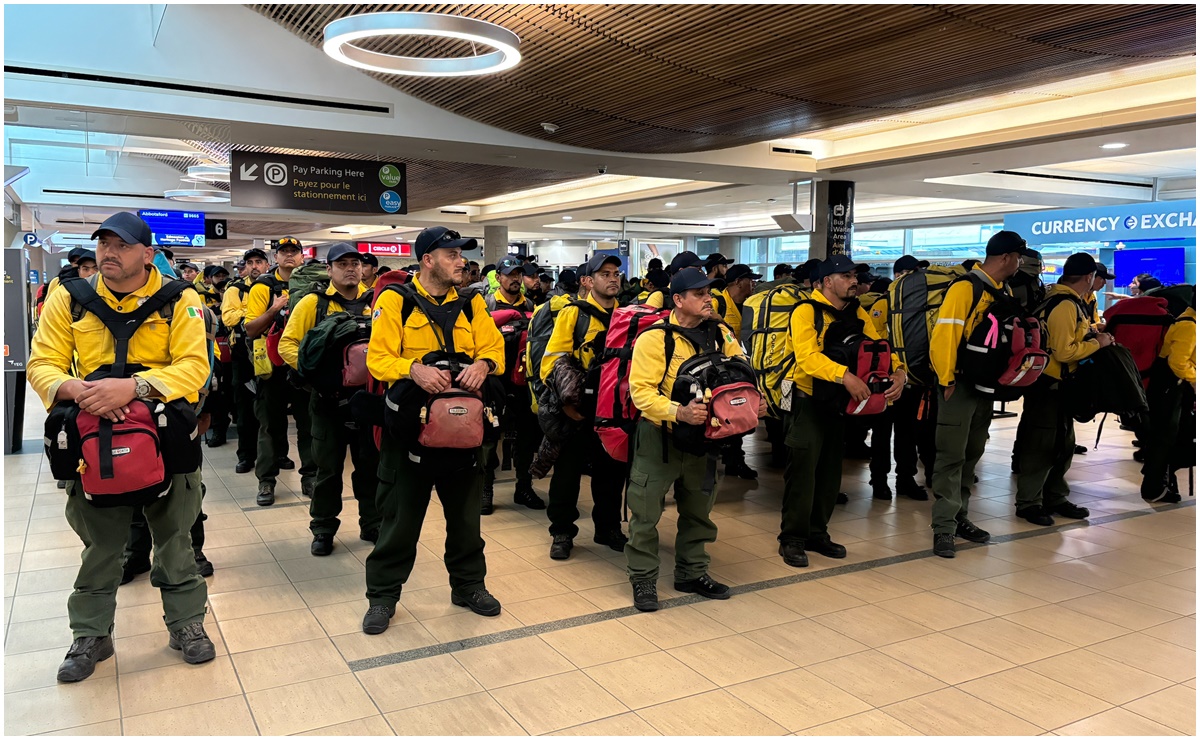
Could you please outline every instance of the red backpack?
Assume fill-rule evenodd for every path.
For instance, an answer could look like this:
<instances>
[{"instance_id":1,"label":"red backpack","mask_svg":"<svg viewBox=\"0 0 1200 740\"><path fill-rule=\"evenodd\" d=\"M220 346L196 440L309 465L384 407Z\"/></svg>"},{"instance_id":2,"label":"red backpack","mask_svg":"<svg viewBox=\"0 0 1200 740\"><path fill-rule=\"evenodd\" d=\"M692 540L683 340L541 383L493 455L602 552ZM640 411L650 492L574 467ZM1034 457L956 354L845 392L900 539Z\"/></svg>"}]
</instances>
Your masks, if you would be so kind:
<instances>
[{"instance_id":1,"label":"red backpack","mask_svg":"<svg viewBox=\"0 0 1200 740\"><path fill-rule=\"evenodd\" d=\"M959 369L965 380L975 389L998 401L1014 401L1040 377L1048 365L1050 357L1044 347L1041 322L1027 311L1017 299L985 283L973 272L961 279L970 281L973 292L972 313L979 304L984 291L994 297L975 329L964 340L958 352Z\"/></svg>"},{"instance_id":2,"label":"red backpack","mask_svg":"<svg viewBox=\"0 0 1200 740\"><path fill-rule=\"evenodd\" d=\"M532 302L526 298L523 305L500 304L493 293L486 298L486 304L493 319L505 342L505 355L506 371L504 379L508 385L523 387L527 384L525 356L527 352L528 330L533 311Z\"/></svg>"},{"instance_id":3,"label":"red backpack","mask_svg":"<svg viewBox=\"0 0 1200 740\"><path fill-rule=\"evenodd\" d=\"M868 386L872 394L864 401L855 401L841 384L815 380L813 394L816 400L835 403L839 412L853 416L865 416L878 414L887 410L887 401L884 395L891 385L891 361L892 349L888 340L872 339L863 333L864 324L857 315L859 304L853 301L843 311L836 311L828 304L812 300L802 301L814 307L814 329L821 338L826 314L832 315L834 320L824 332L822 342L822 354L848 369Z\"/></svg>"},{"instance_id":4,"label":"red backpack","mask_svg":"<svg viewBox=\"0 0 1200 740\"><path fill-rule=\"evenodd\" d=\"M604 350L596 361L600 366L600 380L595 418L595 429L607 453L619 462L627 462L630 458L631 437L640 413L632 403L629 388L629 378L635 340L647 328L661 320L668 320L670 309L657 309L648 305L632 305L618 308L613 312L607 332Z\"/></svg>"},{"instance_id":5,"label":"red backpack","mask_svg":"<svg viewBox=\"0 0 1200 740\"><path fill-rule=\"evenodd\" d=\"M1119 301L1105 311L1106 331L1110 333L1117 343L1129 349L1142 379L1143 386L1148 388L1150 372L1160 353L1167 331L1175 320L1168 310L1168 302L1164 298L1152 296L1140 296Z\"/></svg>"}]
</instances>

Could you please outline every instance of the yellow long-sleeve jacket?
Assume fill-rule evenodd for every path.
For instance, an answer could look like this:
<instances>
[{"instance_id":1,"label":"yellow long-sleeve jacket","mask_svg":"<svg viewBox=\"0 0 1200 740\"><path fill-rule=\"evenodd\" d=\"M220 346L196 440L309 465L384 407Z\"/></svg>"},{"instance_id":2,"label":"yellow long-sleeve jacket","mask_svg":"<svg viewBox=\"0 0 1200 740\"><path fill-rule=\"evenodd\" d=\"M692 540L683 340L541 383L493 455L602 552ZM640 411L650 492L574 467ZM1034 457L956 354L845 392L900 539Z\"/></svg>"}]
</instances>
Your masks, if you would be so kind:
<instances>
[{"instance_id":1,"label":"yellow long-sleeve jacket","mask_svg":"<svg viewBox=\"0 0 1200 740\"><path fill-rule=\"evenodd\" d=\"M685 338L675 337L673 354L669 360L665 355L666 345L665 331L647 330L635 340L629 383L632 401L646 420L660 426L668 422L675 422L679 404L669 398L675 383L678 371L683 362L696 354L695 348ZM738 339L724 326L720 326L719 331L723 344L724 355L731 357L745 357ZM680 325L673 311L669 318L671 324Z\"/></svg>"},{"instance_id":2,"label":"yellow long-sleeve jacket","mask_svg":"<svg viewBox=\"0 0 1200 740\"><path fill-rule=\"evenodd\" d=\"M241 325L246 312L249 289L243 282L229 284L225 290L221 306L221 320L228 328L234 328Z\"/></svg>"},{"instance_id":3,"label":"yellow long-sleeve jacket","mask_svg":"<svg viewBox=\"0 0 1200 740\"><path fill-rule=\"evenodd\" d=\"M372 334L367 353L367 366L374 377L389 384L408 378L413 364L428 354L441 349L438 339L441 331L417 307L412 310L407 320L402 323L404 298L396 291L387 289L377 297L372 322ZM471 298L473 317L469 322L465 312L459 314L454 325L453 340L455 351L465 354L473 360L490 360L494 367L492 374L503 375L505 365L503 338L487 310L483 295L476 294ZM452 286L442 300L432 297L417 277L411 282L417 291L437 304L457 299L457 292Z\"/></svg>"},{"instance_id":4,"label":"yellow long-sleeve jacket","mask_svg":"<svg viewBox=\"0 0 1200 740\"><path fill-rule=\"evenodd\" d=\"M1063 375L1063 365L1069 373L1076 369L1080 361L1095 353L1101 347L1096 339L1083 339L1091 329L1090 320L1085 307L1081 305L1082 297L1067 285L1053 284L1047 292L1047 300L1059 295L1073 299L1060 302L1045 319L1048 335L1046 341L1050 359L1045 372L1050 377L1061 380Z\"/></svg>"},{"instance_id":5,"label":"yellow long-sleeve jacket","mask_svg":"<svg viewBox=\"0 0 1200 740\"><path fill-rule=\"evenodd\" d=\"M1169 328L1165 336L1160 356L1166 359L1171 370L1178 377L1194 385L1196 381L1196 311L1192 308L1188 308L1180 316L1176 323Z\"/></svg>"},{"instance_id":6,"label":"yellow long-sleeve jacket","mask_svg":"<svg viewBox=\"0 0 1200 740\"><path fill-rule=\"evenodd\" d=\"M739 338L741 333L741 307L734 303L727 290L713 291L713 308L716 315L732 328L735 338Z\"/></svg>"},{"instance_id":7,"label":"yellow long-sleeve jacket","mask_svg":"<svg viewBox=\"0 0 1200 740\"><path fill-rule=\"evenodd\" d=\"M205 326L200 299L194 292L185 290L174 304L170 322L155 313L139 326L129 342L126 362L151 368L134 375L148 381L164 400L185 399L194 404L210 373ZM70 293L61 289L47 299L38 330L34 336L27 369L29 382L47 408L53 407L59 387L68 380L84 377L116 359L113 337L98 316L86 311L78 322L72 322ZM152 296L164 283L157 269L150 269L146 284L118 301L99 276L96 282L96 293L113 309L124 312L135 312L140 301ZM74 361L76 376L69 373Z\"/></svg>"},{"instance_id":8,"label":"yellow long-sleeve jacket","mask_svg":"<svg viewBox=\"0 0 1200 740\"><path fill-rule=\"evenodd\" d=\"M849 368L836 362L822 353L825 334L833 321L829 314L825 315L819 337L816 328L816 307L808 304L800 304L791 314L784 353L794 353L796 360L790 376L797 389L809 395L813 393L813 378L839 384ZM863 334L872 339L882 339L866 311L855 303L858 318L863 322ZM811 300L833 307L829 300L818 290L813 290ZM898 355L892 354L892 371L899 367Z\"/></svg>"},{"instance_id":9,"label":"yellow long-sleeve jacket","mask_svg":"<svg viewBox=\"0 0 1200 740\"><path fill-rule=\"evenodd\" d=\"M553 330L547 343L540 370L542 379L548 378L555 363L560 359L569 355L574 356L585 370L589 368L598 348L592 347L591 343L597 334L606 329L605 325L595 317L590 317L590 321L582 346L576 347L574 341L574 332L580 309L572 305L566 305L557 313ZM611 310L603 308L590 293L585 301L606 314L611 314Z\"/></svg>"},{"instance_id":10,"label":"yellow long-sleeve jacket","mask_svg":"<svg viewBox=\"0 0 1200 740\"><path fill-rule=\"evenodd\" d=\"M292 368L297 368L299 347L306 334L315 326L317 321L318 295L314 293L305 296L297 303L279 340L278 351L283 360ZM329 300L326 315L345 311L343 307L337 300ZM368 316L372 313L369 302L365 302L361 314ZM330 296L337 294L337 290L332 284L325 290L325 295ZM357 296L361 297L367 290L360 284L357 290Z\"/></svg>"},{"instance_id":11,"label":"yellow long-sleeve jacket","mask_svg":"<svg viewBox=\"0 0 1200 740\"><path fill-rule=\"evenodd\" d=\"M871 321L881 338L889 339L888 328L889 317L888 304L888 296L885 294L874 301L868 310Z\"/></svg>"},{"instance_id":12,"label":"yellow long-sleeve jacket","mask_svg":"<svg viewBox=\"0 0 1200 740\"><path fill-rule=\"evenodd\" d=\"M264 314L269 308L273 300L270 288L264 284L256 283L251 285L250 289L245 298L245 312L243 318L245 323L251 322ZM283 281L279 271L275 270L272 274L278 280ZM288 291L285 287L282 292L284 296L288 296Z\"/></svg>"},{"instance_id":13,"label":"yellow long-sleeve jacket","mask_svg":"<svg viewBox=\"0 0 1200 740\"><path fill-rule=\"evenodd\" d=\"M200 276L193 283L205 306L215 311L219 310L222 300L221 295L215 287L205 284Z\"/></svg>"},{"instance_id":14,"label":"yellow long-sleeve jacket","mask_svg":"<svg viewBox=\"0 0 1200 740\"><path fill-rule=\"evenodd\" d=\"M930 341L930 361L942 387L954 386L957 367L958 351L963 341L977 326L993 301L992 296L984 290L979 302L972 311L973 289L968 278L951 285L946 291ZM995 281L977 265L973 270L988 284L1011 295L1007 287Z\"/></svg>"}]
</instances>

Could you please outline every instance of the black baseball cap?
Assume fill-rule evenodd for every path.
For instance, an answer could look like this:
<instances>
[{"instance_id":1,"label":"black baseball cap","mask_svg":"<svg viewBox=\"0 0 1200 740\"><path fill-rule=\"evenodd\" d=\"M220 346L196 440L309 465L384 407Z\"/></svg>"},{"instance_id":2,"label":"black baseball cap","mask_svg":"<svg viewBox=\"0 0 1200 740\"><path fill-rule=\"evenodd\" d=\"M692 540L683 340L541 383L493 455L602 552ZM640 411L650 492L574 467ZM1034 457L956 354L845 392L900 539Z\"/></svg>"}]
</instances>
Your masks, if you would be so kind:
<instances>
[{"instance_id":1,"label":"black baseball cap","mask_svg":"<svg viewBox=\"0 0 1200 740\"><path fill-rule=\"evenodd\" d=\"M656 269L652 269L647 272L646 279L657 289L661 289L666 287L670 284L670 279L665 270L660 268Z\"/></svg>"},{"instance_id":2,"label":"black baseball cap","mask_svg":"<svg viewBox=\"0 0 1200 740\"><path fill-rule=\"evenodd\" d=\"M1109 272L1107 267L1102 263L1097 262L1097 267L1096 276L1104 278L1106 280L1115 280L1116 278L1115 274Z\"/></svg>"},{"instance_id":3,"label":"black baseball cap","mask_svg":"<svg viewBox=\"0 0 1200 740\"><path fill-rule=\"evenodd\" d=\"M704 263L706 269L711 269L714 267L724 264L732 264L732 260L725 256L719 253L713 253L706 256Z\"/></svg>"},{"instance_id":4,"label":"black baseball cap","mask_svg":"<svg viewBox=\"0 0 1200 740\"><path fill-rule=\"evenodd\" d=\"M71 249L67 254L68 262L75 262L82 258L83 255L92 252L85 247L78 247ZM94 259L94 252L93 257Z\"/></svg>"},{"instance_id":5,"label":"black baseball cap","mask_svg":"<svg viewBox=\"0 0 1200 740\"><path fill-rule=\"evenodd\" d=\"M378 258L374 255L369 253L360 253L362 261L364 265L370 265L375 267L379 267L379 262Z\"/></svg>"},{"instance_id":6,"label":"black baseball cap","mask_svg":"<svg viewBox=\"0 0 1200 740\"><path fill-rule=\"evenodd\" d=\"M673 258L667 271L671 276L677 273L682 269L696 267L703 267L705 264L695 253L688 251L682 251Z\"/></svg>"},{"instance_id":7,"label":"black baseball cap","mask_svg":"<svg viewBox=\"0 0 1200 740\"><path fill-rule=\"evenodd\" d=\"M229 270L222 265L209 265L204 268L203 275L206 278L211 278L223 272L227 277L229 274Z\"/></svg>"},{"instance_id":8,"label":"black baseball cap","mask_svg":"<svg viewBox=\"0 0 1200 740\"><path fill-rule=\"evenodd\" d=\"M773 270L773 278L778 279L784 275L789 275L793 273L793 269L791 265L782 263L776 265Z\"/></svg>"},{"instance_id":9,"label":"black baseball cap","mask_svg":"<svg viewBox=\"0 0 1200 740\"><path fill-rule=\"evenodd\" d=\"M246 263L245 259L235 261L234 268L239 270L245 267Z\"/></svg>"},{"instance_id":10,"label":"black baseball cap","mask_svg":"<svg viewBox=\"0 0 1200 740\"><path fill-rule=\"evenodd\" d=\"M704 273L697 270L687 269L681 269L670 279L670 292L672 296L689 290L707 288L717 281L713 279L709 279Z\"/></svg>"},{"instance_id":11,"label":"black baseball cap","mask_svg":"<svg viewBox=\"0 0 1200 740\"><path fill-rule=\"evenodd\" d=\"M576 270L567 268L561 271L558 276L558 282L565 286L578 286L579 280Z\"/></svg>"},{"instance_id":12,"label":"black baseball cap","mask_svg":"<svg viewBox=\"0 0 1200 740\"><path fill-rule=\"evenodd\" d=\"M422 230L415 240L413 247L415 257L419 260L426 254L436 249L474 249L479 245L474 238L464 238L457 232L442 226L433 226Z\"/></svg>"},{"instance_id":13,"label":"black baseball cap","mask_svg":"<svg viewBox=\"0 0 1200 740\"><path fill-rule=\"evenodd\" d=\"M920 268L920 263L913 255L904 255L895 261L893 268L893 274L897 274L901 272L910 271L914 271Z\"/></svg>"},{"instance_id":14,"label":"black baseball cap","mask_svg":"<svg viewBox=\"0 0 1200 740\"><path fill-rule=\"evenodd\" d=\"M843 254L837 254L821 262L816 267L815 274L815 279L819 280L836 274L847 273L854 273L858 272L861 265L854 263L850 258Z\"/></svg>"},{"instance_id":15,"label":"black baseball cap","mask_svg":"<svg viewBox=\"0 0 1200 740\"><path fill-rule=\"evenodd\" d=\"M986 256L1000 256L1015 252L1022 256L1029 256L1026 240L1014 231L1002 230L993 235L987 242L986 251Z\"/></svg>"},{"instance_id":16,"label":"black baseball cap","mask_svg":"<svg viewBox=\"0 0 1200 740\"><path fill-rule=\"evenodd\" d=\"M506 276L518 271L524 273L525 267L521 260L516 257L506 257L499 261L495 268L497 272Z\"/></svg>"},{"instance_id":17,"label":"black baseball cap","mask_svg":"<svg viewBox=\"0 0 1200 740\"><path fill-rule=\"evenodd\" d=\"M326 264L331 265L336 261L347 256L354 257L362 262L363 255L355 246L345 242L341 242L333 245L329 249L326 258Z\"/></svg>"},{"instance_id":18,"label":"black baseball cap","mask_svg":"<svg viewBox=\"0 0 1200 740\"><path fill-rule=\"evenodd\" d=\"M199 272L200 268L193 263L187 262L182 262L177 267L180 272L185 269L191 269Z\"/></svg>"},{"instance_id":19,"label":"black baseball cap","mask_svg":"<svg viewBox=\"0 0 1200 740\"><path fill-rule=\"evenodd\" d=\"M86 260L96 261L96 256L94 251L85 249L81 251L76 260L77 264Z\"/></svg>"},{"instance_id":20,"label":"black baseball cap","mask_svg":"<svg viewBox=\"0 0 1200 740\"><path fill-rule=\"evenodd\" d=\"M274 251L278 252L284 248L293 248L298 251L302 251L302 244L297 238L290 236L285 236L275 241L274 247Z\"/></svg>"},{"instance_id":21,"label":"black baseball cap","mask_svg":"<svg viewBox=\"0 0 1200 740\"><path fill-rule=\"evenodd\" d=\"M818 269L821 263L821 260L813 258L800 265L793 273L793 277L796 281L800 282L804 280L813 280L818 279L817 275Z\"/></svg>"},{"instance_id":22,"label":"black baseball cap","mask_svg":"<svg viewBox=\"0 0 1200 740\"><path fill-rule=\"evenodd\" d=\"M744 264L734 264L728 270L724 279L727 284L731 284L736 281L743 278L749 278L752 280L759 280L764 276L753 272L750 267Z\"/></svg>"},{"instance_id":23,"label":"black baseball cap","mask_svg":"<svg viewBox=\"0 0 1200 740\"><path fill-rule=\"evenodd\" d=\"M1069 256L1066 260L1063 267L1062 272L1062 277L1078 277L1088 275L1097 272L1097 264L1094 258L1090 254L1084 253L1076 253Z\"/></svg>"},{"instance_id":24,"label":"black baseball cap","mask_svg":"<svg viewBox=\"0 0 1200 740\"><path fill-rule=\"evenodd\" d=\"M130 212L119 212L107 218L91 236L93 240L98 239L101 234L106 231L113 233L128 244L140 244L144 246L152 246L153 237L149 226L139 217L135 214Z\"/></svg>"},{"instance_id":25,"label":"black baseball cap","mask_svg":"<svg viewBox=\"0 0 1200 740\"><path fill-rule=\"evenodd\" d=\"M647 270L663 269L663 263L661 259L656 257L651 259L648 264Z\"/></svg>"},{"instance_id":26,"label":"black baseball cap","mask_svg":"<svg viewBox=\"0 0 1200 740\"><path fill-rule=\"evenodd\" d=\"M918 264L920 268L929 268L931 265L930 261L926 260L919 260Z\"/></svg>"},{"instance_id":27,"label":"black baseball cap","mask_svg":"<svg viewBox=\"0 0 1200 740\"><path fill-rule=\"evenodd\" d=\"M611 263L620 266L622 261L616 256L607 254L596 254L589 259L584 268L584 276L591 276L598 271L605 265Z\"/></svg>"},{"instance_id":28,"label":"black baseball cap","mask_svg":"<svg viewBox=\"0 0 1200 740\"><path fill-rule=\"evenodd\" d=\"M263 249L255 247L247 250L243 253L243 260L246 261L253 258L259 258L269 262L269 259L266 253Z\"/></svg>"}]
</instances>

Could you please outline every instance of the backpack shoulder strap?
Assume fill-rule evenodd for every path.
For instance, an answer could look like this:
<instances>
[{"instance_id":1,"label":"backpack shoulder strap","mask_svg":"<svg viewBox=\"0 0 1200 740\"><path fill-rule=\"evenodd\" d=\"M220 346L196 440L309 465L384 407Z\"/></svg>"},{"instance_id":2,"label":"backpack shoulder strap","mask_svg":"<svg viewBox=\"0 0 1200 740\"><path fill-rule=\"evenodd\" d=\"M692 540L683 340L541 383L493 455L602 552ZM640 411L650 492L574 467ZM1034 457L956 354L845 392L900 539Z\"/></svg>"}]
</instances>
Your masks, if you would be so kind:
<instances>
[{"instance_id":1,"label":"backpack shoulder strap","mask_svg":"<svg viewBox=\"0 0 1200 740\"><path fill-rule=\"evenodd\" d=\"M182 280L168 280L151 296L133 311L127 314L119 313L105 302L95 290L95 276L86 280L79 278L69 278L61 283L81 308L79 319L84 311L94 313L105 325L114 338L114 361L111 372L114 377L123 377L128 351L128 343L140 325L153 313L159 312L176 301L186 289L195 289L193 285ZM164 313L163 318L170 318Z\"/></svg>"}]
</instances>

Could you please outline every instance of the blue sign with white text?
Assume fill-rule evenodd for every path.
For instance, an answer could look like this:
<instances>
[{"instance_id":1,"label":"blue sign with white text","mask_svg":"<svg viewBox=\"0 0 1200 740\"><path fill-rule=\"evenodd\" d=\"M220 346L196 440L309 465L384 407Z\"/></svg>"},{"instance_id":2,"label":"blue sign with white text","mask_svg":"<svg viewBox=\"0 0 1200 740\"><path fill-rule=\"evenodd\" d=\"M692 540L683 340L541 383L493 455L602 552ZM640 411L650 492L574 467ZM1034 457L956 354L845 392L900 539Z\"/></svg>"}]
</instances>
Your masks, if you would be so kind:
<instances>
[{"instance_id":1,"label":"blue sign with white text","mask_svg":"<svg viewBox=\"0 0 1200 740\"><path fill-rule=\"evenodd\" d=\"M1075 209L1009 214L1004 217L1004 229L1018 232L1032 246L1048 244L1196 238L1196 201L1192 199L1083 209Z\"/></svg>"},{"instance_id":2,"label":"blue sign with white text","mask_svg":"<svg viewBox=\"0 0 1200 740\"><path fill-rule=\"evenodd\" d=\"M149 226L152 233L152 246L161 246L202 247L206 245L205 234L205 214L201 212L194 212L155 210L139 210L138 215Z\"/></svg>"}]
</instances>

